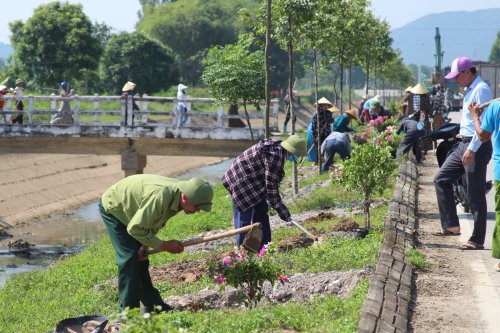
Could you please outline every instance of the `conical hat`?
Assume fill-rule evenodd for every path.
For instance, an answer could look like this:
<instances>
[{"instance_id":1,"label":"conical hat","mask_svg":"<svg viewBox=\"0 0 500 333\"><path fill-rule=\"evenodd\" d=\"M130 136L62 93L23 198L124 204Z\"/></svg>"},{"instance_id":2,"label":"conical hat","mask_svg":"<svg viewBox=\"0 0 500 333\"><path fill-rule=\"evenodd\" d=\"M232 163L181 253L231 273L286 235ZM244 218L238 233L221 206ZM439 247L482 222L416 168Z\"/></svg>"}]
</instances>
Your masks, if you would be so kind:
<instances>
[{"instance_id":1,"label":"conical hat","mask_svg":"<svg viewBox=\"0 0 500 333\"><path fill-rule=\"evenodd\" d=\"M405 90L405 92L411 92L412 86L408 86Z\"/></svg>"},{"instance_id":2,"label":"conical hat","mask_svg":"<svg viewBox=\"0 0 500 333\"><path fill-rule=\"evenodd\" d=\"M333 107L333 105L327 98L323 97L319 99L317 103L315 103L315 106L319 104L324 104L329 105L329 108Z\"/></svg>"},{"instance_id":3,"label":"conical hat","mask_svg":"<svg viewBox=\"0 0 500 333\"><path fill-rule=\"evenodd\" d=\"M345 113L356 120L358 120L356 113L356 111L352 109L348 110Z\"/></svg>"},{"instance_id":4,"label":"conical hat","mask_svg":"<svg viewBox=\"0 0 500 333\"><path fill-rule=\"evenodd\" d=\"M134 89L136 85L136 84L130 81L129 81L123 86L122 90L123 92L128 91L130 91Z\"/></svg>"},{"instance_id":5,"label":"conical hat","mask_svg":"<svg viewBox=\"0 0 500 333\"><path fill-rule=\"evenodd\" d=\"M340 110L335 106L333 106L329 108L328 107L328 111L333 112L331 113L336 112L340 112Z\"/></svg>"},{"instance_id":6,"label":"conical hat","mask_svg":"<svg viewBox=\"0 0 500 333\"><path fill-rule=\"evenodd\" d=\"M0 92L8 88L6 87L8 86L2 85L0 85Z\"/></svg>"},{"instance_id":7,"label":"conical hat","mask_svg":"<svg viewBox=\"0 0 500 333\"><path fill-rule=\"evenodd\" d=\"M424 94L428 94L429 92L425 86L421 83L419 83L411 89L411 91L413 94L417 94L419 95Z\"/></svg>"}]
</instances>

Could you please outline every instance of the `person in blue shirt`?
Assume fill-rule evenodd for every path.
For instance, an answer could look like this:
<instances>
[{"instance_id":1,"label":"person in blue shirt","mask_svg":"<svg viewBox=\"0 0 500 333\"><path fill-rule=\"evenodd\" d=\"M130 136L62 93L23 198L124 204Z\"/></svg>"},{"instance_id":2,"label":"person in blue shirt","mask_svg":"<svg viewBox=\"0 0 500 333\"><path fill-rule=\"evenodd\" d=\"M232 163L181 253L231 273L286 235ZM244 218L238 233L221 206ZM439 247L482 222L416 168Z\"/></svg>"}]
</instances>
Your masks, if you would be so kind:
<instances>
[{"instance_id":1,"label":"person in blue shirt","mask_svg":"<svg viewBox=\"0 0 500 333\"><path fill-rule=\"evenodd\" d=\"M337 152L343 160L350 157L351 149L350 140L348 135L340 132L334 131L327 137L321 146L321 152L322 154L326 153L326 158L325 162L322 167L321 173L327 172L334 159L334 156Z\"/></svg>"},{"instance_id":2,"label":"person in blue shirt","mask_svg":"<svg viewBox=\"0 0 500 333\"><path fill-rule=\"evenodd\" d=\"M477 103L472 103L469 108L473 119L476 132L481 142L488 142L493 134L493 149L494 171L495 201L495 210L496 222L492 239L492 257L500 260L500 101L495 101L488 106L481 118L481 116L483 109L479 107ZM500 262L497 262L494 266L495 271L500 271Z\"/></svg>"},{"instance_id":3,"label":"person in blue shirt","mask_svg":"<svg viewBox=\"0 0 500 333\"><path fill-rule=\"evenodd\" d=\"M487 206L485 194L486 173L488 164L492 154L492 144L490 139L482 143L476 132L473 119L469 107L472 102L482 104L491 100L493 96L491 89L479 76L471 60L466 57L460 57L453 60L450 73L446 75L446 79L454 79L459 86L465 88L463 103L462 116L458 138L460 142L457 147L446 159L435 176L434 180L441 224L441 230L433 235L440 236L453 236L460 235L460 227L453 189L453 182L465 174L467 186L467 195L474 223L473 233L467 242L459 247L463 250L475 250L484 249L484 242L486 234Z\"/></svg>"},{"instance_id":4,"label":"person in blue shirt","mask_svg":"<svg viewBox=\"0 0 500 333\"><path fill-rule=\"evenodd\" d=\"M335 119L334 127L334 131L342 133L356 131L352 128L348 127L349 123L352 119L358 120L356 113L356 111L351 109L352 110L347 110L344 114L339 117Z\"/></svg>"}]
</instances>

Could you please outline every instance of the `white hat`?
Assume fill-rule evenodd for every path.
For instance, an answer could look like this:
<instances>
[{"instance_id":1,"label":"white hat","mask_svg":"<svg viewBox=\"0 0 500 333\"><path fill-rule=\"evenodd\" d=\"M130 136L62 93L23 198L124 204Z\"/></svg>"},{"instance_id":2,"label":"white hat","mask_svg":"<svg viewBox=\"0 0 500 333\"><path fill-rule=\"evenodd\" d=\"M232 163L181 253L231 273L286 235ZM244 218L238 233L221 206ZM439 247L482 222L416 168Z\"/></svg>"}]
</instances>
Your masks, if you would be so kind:
<instances>
[{"instance_id":1,"label":"white hat","mask_svg":"<svg viewBox=\"0 0 500 333\"><path fill-rule=\"evenodd\" d=\"M179 84L178 86L178 90L182 90L188 88L188 87L182 84Z\"/></svg>"},{"instance_id":2,"label":"white hat","mask_svg":"<svg viewBox=\"0 0 500 333\"><path fill-rule=\"evenodd\" d=\"M2 85L0 85L0 92L6 89L7 87L8 86Z\"/></svg>"},{"instance_id":3,"label":"white hat","mask_svg":"<svg viewBox=\"0 0 500 333\"><path fill-rule=\"evenodd\" d=\"M129 81L123 86L122 90L123 92L128 91L130 91L134 89L136 85L136 84L130 81Z\"/></svg>"}]
</instances>

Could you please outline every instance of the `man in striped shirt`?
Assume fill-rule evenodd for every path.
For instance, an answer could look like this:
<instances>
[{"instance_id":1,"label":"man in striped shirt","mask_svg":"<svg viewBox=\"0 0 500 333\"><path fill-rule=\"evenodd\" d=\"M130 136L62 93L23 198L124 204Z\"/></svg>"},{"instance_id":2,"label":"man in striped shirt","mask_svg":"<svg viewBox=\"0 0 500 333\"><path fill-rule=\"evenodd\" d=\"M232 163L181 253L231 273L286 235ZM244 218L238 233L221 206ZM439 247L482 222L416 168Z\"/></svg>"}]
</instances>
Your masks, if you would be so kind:
<instances>
[{"instance_id":1,"label":"man in striped shirt","mask_svg":"<svg viewBox=\"0 0 500 333\"><path fill-rule=\"evenodd\" d=\"M271 241L271 231L268 213L268 204L275 209L281 219L287 221L291 220L291 215L281 198L279 192L279 185L284 176L284 164L287 159L294 160L298 156L302 157L307 156L306 141L298 135L293 135L284 141L269 139L262 140L246 150L235 159L230 167L222 177L222 183L232 196L234 225L237 229L258 222L262 223L263 238L261 243L261 247ZM237 236L237 244L241 245L245 237L243 233Z\"/></svg>"}]
</instances>

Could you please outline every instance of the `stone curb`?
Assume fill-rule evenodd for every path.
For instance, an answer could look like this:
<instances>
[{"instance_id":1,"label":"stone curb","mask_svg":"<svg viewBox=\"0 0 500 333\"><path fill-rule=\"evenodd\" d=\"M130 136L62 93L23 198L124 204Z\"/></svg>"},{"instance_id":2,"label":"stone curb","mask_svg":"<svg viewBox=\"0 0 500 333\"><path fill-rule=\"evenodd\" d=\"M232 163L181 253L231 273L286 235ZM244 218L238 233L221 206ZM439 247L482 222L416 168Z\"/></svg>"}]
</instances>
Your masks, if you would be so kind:
<instances>
[{"instance_id":1,"label":"stone curb","mask_svg":"<svg viewBox=\"0 0 500 333\"><path fill-rule=\"evenodd\" d=\"M367 297L363 305L357 332L362 333L385 332L398 333L407 332L408 324L408 310L411 297L412 278L413 270L411 266L407 261L405 250L414 247L414 231L416 227L415 215L416 205L417 177L417 167L411 162L407 161L400 165L399 176L396 181L393 197L389 204L389 210L384 222L386 231L379 252L379 257L375 272L371 279Z\"/></svg>"}]
</instances>

